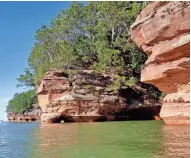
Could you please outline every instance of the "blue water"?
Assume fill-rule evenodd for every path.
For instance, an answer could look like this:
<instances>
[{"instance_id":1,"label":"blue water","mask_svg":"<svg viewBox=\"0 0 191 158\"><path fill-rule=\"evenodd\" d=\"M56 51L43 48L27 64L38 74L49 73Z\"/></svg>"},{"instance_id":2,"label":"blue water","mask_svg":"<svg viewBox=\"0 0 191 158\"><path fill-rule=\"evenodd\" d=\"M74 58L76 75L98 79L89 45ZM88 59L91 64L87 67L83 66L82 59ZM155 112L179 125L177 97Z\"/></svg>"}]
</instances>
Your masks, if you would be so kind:
<instances>
[{"instance_id":1,"label":"blue water","mask_svg":"<svg viewBox=\"0 0 191 158\"><path fill-rule=\"evenodd\" d=\"M92 123L79 123L43 125L39 123L4 123L0 124L0 158L186 158L190 156L189 151L190 133L189 126L167 126L161 121L131 121L127 122L114 122Z\"/></svg>"}]
</instances>

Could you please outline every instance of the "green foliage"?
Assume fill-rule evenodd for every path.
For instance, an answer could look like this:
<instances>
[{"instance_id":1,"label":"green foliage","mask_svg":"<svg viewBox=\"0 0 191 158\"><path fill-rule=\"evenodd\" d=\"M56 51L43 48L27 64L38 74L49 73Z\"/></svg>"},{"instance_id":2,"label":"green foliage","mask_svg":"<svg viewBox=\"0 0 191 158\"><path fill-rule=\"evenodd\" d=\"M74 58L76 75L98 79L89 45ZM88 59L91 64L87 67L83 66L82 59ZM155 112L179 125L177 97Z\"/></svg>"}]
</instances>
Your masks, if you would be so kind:
<instances>
[{"instance_id":1,"label":"green foliage","mask_svg":"<svg viewBox=\"0 0 191 158\"><path fill-rule=\"evenodd\" d=\"M162 100L166 95L164 92L161 92L161 94L159 96L160 99Z\"/></svg>"},{"instance_id":2,"label":"green foliage","mask_svg":"<svg viewBox=\"0 0 191 158\"><path fill-rule=\"evenodd\" d=\"M94 95L97 97L101 96L99 95L101 94L97 91L94 91Z\"/></svg>"},{"instance_id":3,"label":"green foliage","mask_svg":"<svg viewBox=\"0 0 191 158\"><path fill-rule=\"evenodd\" d=\"M34 79L34 75L31 73L29 69L25 69L24 74L20 75L17 79L19 82L19 84L17 84L17 88L18 87L22 86L35 87Z\"/></svg>"},{"instance_id":4,"label":"green foliage","mask_svg":"<svg viewBox=\"0 0 191 158\"><path fill-rule=\"evenodd\" d=\"M160 92L162 91L156 90L155 91L156 87L152 86L149 86L147 90L148 90L148 94L154 98L155 100L156 98L156 100L165 96L164 93Z\"/></svg>"},{"instance_id":5,"label":"green foliage","mask_svg":"<svg viewBox=\"0 0 191 158\"><path fill-rule=\"evenodd\" d=\"M36 32L35 38L36 40L30 54L28 61L31 74L26 73L18 78L19 84L28 86L33 85L38 85L45 72L51 69L56 69L61 70L69 74L81 69L93 69L95 73L102 73L106 71L111 72L113 80L113 86L116 92L121 88L130 87L134 85L139 78L140 70L147 57L147 56L138 49L134 44L128 43L130 27L145 4L142 2L119 1L111 2L89 2L84 7L82 3L77 2L73 2L69 9L65 11L61 10L58 14L52 21L49 26L42 25Z\"/></svg>"},{"instance_id":6,"label":"green foliage","mask_svg":"<svg viewBox=\"0 0 191 158\"><path fill-rule=\"evenodd\" d=\"M31 109L32 105L32 104L36 104L37 102L37 96L34 90L28 90L30 91L20 93L19 95L17 92L11 100L9 100L8 104L6 111L8 112L19 113L23 113L25 110L30 109Z\"/></svg>"},{"instance_id":7,"label":"green foliage","mask_svg":"<svg viewBox=\"0 0 191 158\"><path fill-rule=\"evenodd\" d=\"M94 88L93 87L93 85L85 85L85 88L90 89Z\"/></svg>"},{"instance_id":8,"label":"green foliage","mask_svg":"<svg viewBox=\"0 0 191 158\"><path fill-rule=\"evenodd\" d=\"M109 91L113 90L115 92L113 93L118 93L119 90L122 89L130 88L134 86L136 84L137 80L134 76L129 77L117 75L115 75L113 82L113 84L109 85L108 84L107 90Z\"/></svg>"}]
</instances>

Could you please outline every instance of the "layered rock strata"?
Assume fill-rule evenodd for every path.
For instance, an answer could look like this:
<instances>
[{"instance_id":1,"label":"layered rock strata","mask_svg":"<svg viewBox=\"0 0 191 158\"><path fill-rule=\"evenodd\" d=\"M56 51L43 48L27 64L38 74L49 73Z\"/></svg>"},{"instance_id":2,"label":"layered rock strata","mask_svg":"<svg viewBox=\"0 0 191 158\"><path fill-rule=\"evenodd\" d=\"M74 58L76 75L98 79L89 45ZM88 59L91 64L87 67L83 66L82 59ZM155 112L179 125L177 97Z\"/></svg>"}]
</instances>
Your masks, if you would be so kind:
<instances>
[{"instance_id":1,"label":"layered rock strata","mask_svg":"<svg viewBox=\"0 0 191 158\"><path fill-rule=\"evenodd\" d=\"M33 107L32 108L27 110L23 113L13 113L9 112L7 118L8 116L8 121L11 122L28 122L35 121L39 121L41 117L40 118L41 114L41 107L40 109L39 105L35 104L31 106Z\"/></svg>"},{"instance_id":2,"label":"layered rock strata","mask_svg":"<svg viewBox=\"0 0 191 158\"><path fill-rule=\"evenodd\" d=\"M164 102L161 109L160 115L167 124L189 124L190 114L190 87L189 83L190 73L190 2L170 1L172 2L152 2L147 5L138 16L135 22L131 27L131 38L144 52L148 54L148 59L145 64L145 68L141 71L141 81L147 83L152 84L158 87L167 96L164 98Z\"/></svg>"},{"instance_id":3,"label":"layered rock strata","mask_svg":"<svg viewBox=\"0 0 191 158\"><path fill-rule=\"evenodd\" d=\"M126 120L139 118L146 119L159 119L158 115L160 108L160 104L156 107L146 108L144 106L140 108L139 104L147 105L147 102L144 102L145 100L135 103L138 107L134 106L131 110L126 98L119 95L113 94L115 93L107 88L111 83L111 77L104 75L94 75L91 71L87 70L88 71L83 70L83 71L77 73L70 79L67 75L60 71L51 71L46 74L37 90L38 97L39 103L42 109L41 122L48 123L58 123L62 121L67 122L85 122L113 120ZM138 116L132 115L132 113L137 111ZM145 97L147 95L142 95L138 98ZM130 96L129 100L133 100L132 96ZM139 93L141 93L141 89L139 86ZM151 100L147 99L148 103L153 104L149 102ZM146 89L142 88L143 92Z\"/></svg>"}]
</instances>

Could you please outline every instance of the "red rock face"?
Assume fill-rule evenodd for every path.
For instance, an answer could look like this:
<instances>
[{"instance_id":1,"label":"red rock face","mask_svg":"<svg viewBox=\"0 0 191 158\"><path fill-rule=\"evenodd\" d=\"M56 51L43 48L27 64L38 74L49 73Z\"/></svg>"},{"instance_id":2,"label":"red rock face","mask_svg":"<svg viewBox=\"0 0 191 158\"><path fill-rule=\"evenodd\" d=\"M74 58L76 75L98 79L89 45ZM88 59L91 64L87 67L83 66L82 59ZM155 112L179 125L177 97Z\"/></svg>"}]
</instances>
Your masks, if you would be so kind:
<instances>
[{"instance_id":1,"label":"red rock face","mask_svg":"<svg viewBox=\"0 0 191 158\"><path fill-rule=\"evenodd\" d=\"M115 114L119 111L123 110L126 106L123 99L112 94L112 93L104 91L106 83L104 82L110 81L103 76L99 79L95 79L89 72L84 72L84 74L76 74L71 84L69 80L62 72L57 71L53 71L47 73L43 79L37 91L39 103L42 109L41 122L48 123L58 123L63 120L66 122L83 122L107 120L116 120Z\"/></svg>"},{"instance_id":2,"label":"red rock face","mask_svg":"<svg viewBox=\"0 0 191 158\"><path fill-rule=\"evenodd\" d=\"M131 38L143 51L149 55L149 57L145 64L145 68L141 71L141 81L143 82L152 84L156 86L167 95L164 99L164 103L161 110L160 115L164 120L168 124L189 124L190 112L190 97L189 99L190 91L189 85L190 71L190 2L172 1L174 2L152 2L146 6L137 18L135 22L131 27Z\"/></svg>"},{"instance_id":3,"label":"red rock face","mask_svg":"<svg viewBox=\"0 0 191 158\"><path fill-rule=\"evenodd\" d=\"M7 116L8 117L8 121L11 122L28 122L35 121L39 121L41 117L40 118L41 114L41 110L38 104L33 104L31 109L29 109L22 113L15 113L9 112Z\"/></svg>"},{"instance_id":4,"label":"red rock face","mask_svg":"<svg viewBox=\"0 0 191 158\"><path fill-rule=\"evenodd\" d=\"M39 104L42 110L41 119L41 123L58 123L62 121L67 122L85 122L106 121L121 120L154 119L160 119L158 114L161 106L160 104L155 105L156 101L149 100L148 95L145 88L141 88L141 86L135 86L137 87L136 91L139 91L139 97L141 93L146 99L142 103L137 100L131 104L134 108L130 109L131 106L126 102L127 100L123 97L114 93L112 90L107 89L107 87L111 82L111 77L105 75L94 76L91 72L87 71L83 71L70 78L66 77L62 72L58 71L51 71L53 72L48 72L41 82L41 83L37 90ZM130 94L128 99L134 99ZM143 106L148 104L152 105L151 107ZM132 89L130 92L135 93ZM138 99L143 100L141 97ZM142 106L140 109L139 105Z\"/></svg>"},{"instance_id":5,"label":"red rock face","mask_svg":"<svg viewBox=\"0 0 191 158\"><path fill-rule=\"evenodd\" d=\"M24 122L39 121L40 119L40 115L19 115L16 114L8 116L8 121L11 122Z\"/></svg>"}]
</instances>

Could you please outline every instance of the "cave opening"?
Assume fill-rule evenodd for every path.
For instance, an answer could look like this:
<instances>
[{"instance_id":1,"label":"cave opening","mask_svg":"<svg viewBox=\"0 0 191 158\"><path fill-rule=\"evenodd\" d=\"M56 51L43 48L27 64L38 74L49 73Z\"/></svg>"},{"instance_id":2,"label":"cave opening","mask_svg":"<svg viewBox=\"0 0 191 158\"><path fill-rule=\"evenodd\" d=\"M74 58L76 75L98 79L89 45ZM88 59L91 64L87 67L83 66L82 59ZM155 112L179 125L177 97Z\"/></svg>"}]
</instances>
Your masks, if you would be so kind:
<instances>
[{"instance_id":1,"label":"cave opening","mask_svg":"<svg viewBox=\"0 0 191 158\"><path fill-rule=\"evenodd\" d=\"M36 121L36 119L34 118L32 118L31 121Z\"/></svg>"},{"instance_id":2,"label":"cave opening","mask_svg":"<svg viewBox=\"0 0 191 158\"><path fill-rule=\"evenodd\" d=\"M68 116L62 115L58 117L51 120L52 123L62 123L65 122L63 123L75 122L73 118L70 116Z\"/></svg>"},{"instance_id":3,"label":"cave opening","mask_svg":"<svg viewBox=\"0 0 191 158\"><path fill-rule=\"evenodd\" d=\"M137 108L129 109L119 112L115 113L114 115L114 112L111 116L106 114L105 116L94 119L93 123L94 122L98 122L113 121L139 121L156 120L160 120L160 116L159 115L161 107L159 106L155 107L149 107ZM81 122L92 122L87 120L89 119L85 118L78 118L71 116L62 115L60 116L55 118L50 121L52 123L64 123Z\"/></svg>"},{"instance_id":4,"label":"cave opening","mask_svg":"<svg viewBox=\"0 0 191 158\"><path fill-rule=\"evenodd\" d=\"M119 91L119 96L120 96L125 99L127 105L129 105L130 106L117 114L118 116L123 115L128 116L128 120L130 121L137 120L153 120L160 119L159 113L160 113L161 108L160 97L162 94L162 93L158 88L153 85L140 82L138 82L136 86L131 88L126 88ZM149 104L145 104L144 101L149 102Z\"/></svg>"},{"instance_id":5,"label":"cave opening","mask_svg":"<svg viewBox=\"0 0 191 158\"><path fill-rule=\"evenodd\" d=\"M141 120L139 121L144 120L155 120L156 115L157 116L159 117L159 115L160 109L156 107L156 110L155 108L149 109L151 108L139 108L131 110L128 115L129 115L129 119L130 121L137 120L135 121Z\"/></svg>"},{"instance_id":6,"label":"cave opening","mask_svg":"<svg viewBox=\"0 0 191 158\"><path fill-rule=\"evenodd\" d=\"M120 121L135 121L152 120L160 119L159 113L160 113L161 106L154 106L152 107L141 107L135 108L125 109L115 114L115 120Z\"/></svg>"}]
</instances>

